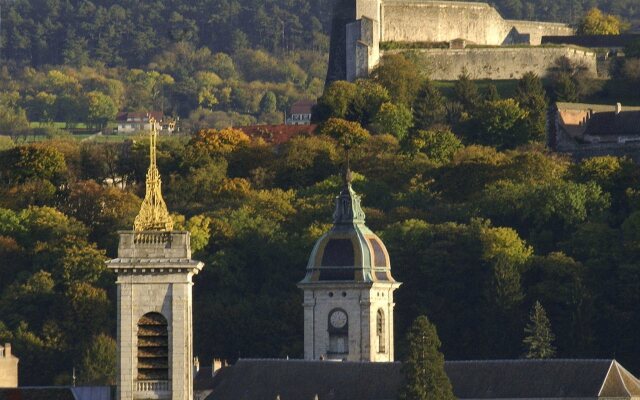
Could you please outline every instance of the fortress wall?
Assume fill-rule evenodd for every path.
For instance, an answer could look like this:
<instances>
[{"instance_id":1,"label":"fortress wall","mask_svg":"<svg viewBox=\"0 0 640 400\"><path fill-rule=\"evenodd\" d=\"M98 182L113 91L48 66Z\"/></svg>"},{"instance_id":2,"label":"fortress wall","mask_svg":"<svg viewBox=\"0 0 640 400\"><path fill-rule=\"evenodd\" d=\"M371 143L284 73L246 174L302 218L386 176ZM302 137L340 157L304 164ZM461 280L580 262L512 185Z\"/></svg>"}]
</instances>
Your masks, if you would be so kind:
<instances>
[{"instance_id":1,"label":"fortress wall","mask_svg":"<svg viewBox=\"0 0 640 400\"><path fill-rule=\"evenodd\" d=\"M568 47L551 48L547 47L534 47L530 48L514 47L505 47L501 48L469 48L462 50L443 49L403 50L386 51L385 53L411 53L419 67L427 72L433 80L456 80L465 68L472 79L492 79L496 80L519 79L525 72L532 72L541 77L548 75L550 69L559 57L565 56L574 62L584 64L592 74L596 77L596 53L590 51Z\"/></svg>"},{"instance_id":2,"label":"fortress wall","mask_svg":"<svg viewBox=\"0 0 640 400\"><path fill-rule=\"evenodd\" d=\"M542 40L542 36L570 36L575 34L575 30L566 24L545 22L510 20L504 21L509 25L513 26L521 34L526 33L530 35L530 45L540 45Z\"/></svg>"},{"instance_id":3,"label":"fortress wall","mask_svg":"<svg viewBox=\"0 0 640 400\"><path fill-rule=\"evenodd\" d=\"M410 42L419 41L434 42L449 41L460 37L477 44L498 45L502 44L512 27L507 25L498 12L492 7L485 3L446 2L428 1L424 2L407 0L408 1L390 1L382 3L382 28L381 41L405 41Z\"/></svg>"}]
</instances>

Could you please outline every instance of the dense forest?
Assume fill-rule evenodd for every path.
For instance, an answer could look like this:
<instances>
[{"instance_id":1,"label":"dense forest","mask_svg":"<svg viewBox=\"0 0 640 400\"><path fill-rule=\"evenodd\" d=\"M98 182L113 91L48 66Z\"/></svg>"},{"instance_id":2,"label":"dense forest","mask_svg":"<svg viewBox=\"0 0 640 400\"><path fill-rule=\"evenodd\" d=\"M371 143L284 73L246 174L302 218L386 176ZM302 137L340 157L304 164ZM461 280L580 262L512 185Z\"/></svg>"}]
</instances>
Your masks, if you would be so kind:
<instances>
[{"instance_id":1,"label":"dense forest","mask_svg":"<svg viewBox=\"0 0 640 400\"><path fill-rule=\"evenodd\" d=\"M367 81L333 83L323 92L331 3L308 1L139 1L1 0L0 45L0 342L11 341L20 360L21 385L68 384L75 366L79 383L112 383L115 366L115 283L103 261L115 255L118 229L130 229L143 195L149 148L144 135L117 143L86 142L57 132L53 122L102 126L120 110L160 109L182 119L185 134L160 140L158 162L163 178L164 197L180 229L191 230L194 257L207 264L194 285L195 352L204 363L214 358L302 356L302 297L295 285L304 275L306 262L315 240L329 228L346 146L350 147L355 190L362 195L368 225L382 237L390 251L394 278L404 283L397 293L396 347L399 360L407 353L403 336L416 315L425 314L437 325L447 359L522 357L527 352L522 342L531 308L539 302L549 317L558 357L615 357L634 372L640 371L640 345L636 339L640 321L640 167L628 158L604 157L575 161L544 148L546 112L550 100L583 101L612 92L613 88L586 76L581 68L560 59L548 83L528 74L509 90L482 82L482 87L463 75L447 89L427 79L401 56L387 57ZM505 17L568 21L596 5L634 25L640 12L632 0L513 0L497 2ZM224 126L277 121L281 112L295 99L320 96L314 117L320 125L316 133L276 146ZM636 89L640 80L640 52L630 52L614 73L630 102L640 102ZM38 121L52 140L26 144L32 121Z\"/></svg>"},{"instance_id":2,"label":"dense forest","mask_svg":"<svg viewBox=\"0 0 640 400\"><path fill-rule=\"evenodd\" d=\"M96 131L114 120L118 111L162 111L185 122L180 124L187 133L209 126L219 127L248 125L256 123L282 123L285 113L294 101L305 98L317 98L322 92L326 70L333 2L329 0L254 1L246 0L154 1L0 0L0 129L5 133L57 136L60 128ZM604 11L620 16L627 27L637 27L640 11L633 0L500 0L495 4L505 17L571 22L576 24L591 7L598 6Z\"/></svg>"},{"instance_id":3,"label":"dense forest","mask_svg":"<svg viewBox=\"0 0 640 400\"><path fill-rule=\"evenodd\" d=\"M294 52L300 50L326 50L333 0L300 0L278 1L232 0L162 1L158 0L130 1L97 0L93 1L61 0L2 0L2 25L1 29L2 59L33 66L103 62L106 66L147 67L150 61L175 43L188 42L197 48L206 47L212 51L230 54L245 48L259 48L276 53ZM635 0L498 0L493 2L505 17L576 23L588 9L597 7L631 22L640 19L640 11Z\"/></svg>"},{"instance_id":4,"label":"dense forest","mask_svg":"<svg viewBox=\"0 0 640 400\"><path fill-rule=\"evenodd\" d=\"M403 336L416 316L426 314L437 325L446 359L521 357L528 353L522 341L533 304L547 312L559 357L615 357L633 371L638 371L640 346L635 338L640 318L637 305L640 292L640 167L629 158L603 157L575 161L544 149L545 114L550 96L579 96L584 91L572 70L559 70L552 86L545 89L536 75L525 75L511 94L501 92L494 86L480 87L463 75L446 95L401 56L386 57L369 80L332 83L319 100L315 115L320 125L316 133L276 146L233 129L203 129L190 136L164 137L159 143L158 162L163 178L163 195L179 229L191 230L194 257L207 264L194 285L195 352L205 364L213 357L301 357L303 336L302 297L295 284L304 277L306 262L315 241L330 227L334 199L340 188L345 151L349 147L355 190L362 195L368 225L383 238L391 255L393 276L404 284L396 293L396 346L399 360L407 353ZM0 342L10 341L21 360L21 385L68 383L74 366L80 383L112 383L115 366L115 279L102 262L115 255L118 229L130 229L141 202L148 159L148 140L142 136L120 143L79 142L70 138L15 145L10 139L0 142Z\"/></svg>"}]
</instances>

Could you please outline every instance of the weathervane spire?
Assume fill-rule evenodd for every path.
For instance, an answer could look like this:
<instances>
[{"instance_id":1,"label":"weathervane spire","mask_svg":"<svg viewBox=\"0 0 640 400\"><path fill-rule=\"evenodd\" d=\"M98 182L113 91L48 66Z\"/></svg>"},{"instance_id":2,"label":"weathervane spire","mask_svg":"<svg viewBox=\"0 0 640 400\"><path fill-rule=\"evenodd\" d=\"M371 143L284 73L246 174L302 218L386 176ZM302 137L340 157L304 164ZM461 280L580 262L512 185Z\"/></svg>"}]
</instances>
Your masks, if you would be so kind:
<instances>
[{"instance_id":1,"label":"weathervane spire","mask_svg":"<svg viewBox=\"0 0 640 400\"><path fill-rule=\"evenodd\" d=\"M146 190L145 197L142 203L140 211L136 217L134 223L134 229L136 232L145 231L171 231L173 228L173 222L170 216L165 203L162 197L161 188L161 181L160 174L157 167L156 160L157 128L157 121L149 115L148 118L150 126L150 164L146 176Z\"/></svg>"}]
</instances>

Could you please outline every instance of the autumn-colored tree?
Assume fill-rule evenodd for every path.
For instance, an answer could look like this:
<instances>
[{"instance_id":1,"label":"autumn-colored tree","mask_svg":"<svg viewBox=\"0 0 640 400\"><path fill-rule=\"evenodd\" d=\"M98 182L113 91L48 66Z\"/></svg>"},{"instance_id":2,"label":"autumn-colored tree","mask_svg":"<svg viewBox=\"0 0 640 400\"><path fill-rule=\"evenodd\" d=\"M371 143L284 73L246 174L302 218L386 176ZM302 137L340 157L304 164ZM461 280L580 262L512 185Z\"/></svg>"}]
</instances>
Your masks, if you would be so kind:
<instances>
[{"instance_id":1,"label":"autumn-colored tree","mask_svg":"<svg viewBox=\"0 0 640 400\"><path fill-rule=\"evenodd\" d=\"M349 150L362 143L369 137L369 133L357 122L348 121L336 118L331 118L323 125L320 131L321 134L329 136L335 139L341 147L348 151Z\"/></svg>"},{"instance_id":2,"label":"autumn-colored tree","mask_svg":"<svg viewBox=\"0 0 640 400\"><path fill-rule=\"evenodd\" d=\"M577 32L580 35L616 35L620 34L623 27L623 25L619 18L615 16L602 13L602 11L597 8L593 8L588 11L581 21L579 22Z\"/></svg>"},{"instance_id":3,"label":"autumn-colored tree","mask_svg":"<svg viewBox=\"0 0 640 400\"><path fill-rule=\"evenodd\" d=\"M230 153L239 147L248 145L251 140L249 136L239 129L228 128L219 130L213 129L200 130L191 139L190 144L197 148L204 150L210 154L215 155L222 155Z\"/></svg>"}]
</instances>

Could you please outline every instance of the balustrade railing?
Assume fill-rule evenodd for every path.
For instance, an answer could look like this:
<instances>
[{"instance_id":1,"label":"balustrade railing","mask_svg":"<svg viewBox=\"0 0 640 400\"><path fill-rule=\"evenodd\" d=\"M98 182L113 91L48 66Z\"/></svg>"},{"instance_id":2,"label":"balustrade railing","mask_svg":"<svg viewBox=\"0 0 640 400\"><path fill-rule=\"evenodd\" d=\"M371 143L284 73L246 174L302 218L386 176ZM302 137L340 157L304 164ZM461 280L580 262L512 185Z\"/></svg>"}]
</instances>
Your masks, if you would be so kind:
<instances>
[{"instance_id":1,"label":"balustrade railing","mask_svg":"<svg viewBox=\"0 0 640 400\"><path fill-rule=\"evenodd\" d=\"M170 381L137 381L136 391L141 392L166 392L170 390Z\"/></svg>"},{"instance_id":2,"label":"balustrade railing","mask_svg":"<svg viewBox=\"0 0 640 400\"><path fill-rule=\"evenodd\" d=\"M170 232L136 232L134 238L134 243L139 246L140 245L144 246L145 245L151 246L158 245L163 245L170 244L171 240L171 236Z\"/></svg>"}]
</instances>

